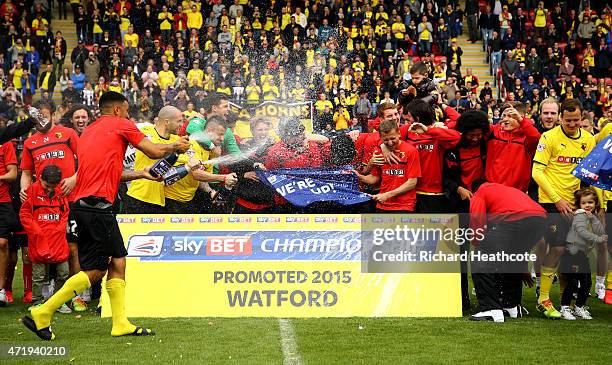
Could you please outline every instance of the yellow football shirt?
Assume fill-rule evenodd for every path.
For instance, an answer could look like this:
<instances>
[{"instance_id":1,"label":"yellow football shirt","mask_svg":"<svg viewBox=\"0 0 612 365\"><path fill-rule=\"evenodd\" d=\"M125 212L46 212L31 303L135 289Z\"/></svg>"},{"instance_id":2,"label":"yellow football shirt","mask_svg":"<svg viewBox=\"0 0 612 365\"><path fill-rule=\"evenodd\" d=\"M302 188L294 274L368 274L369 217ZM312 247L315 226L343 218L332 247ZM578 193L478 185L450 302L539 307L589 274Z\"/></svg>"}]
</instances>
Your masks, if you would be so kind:
<instances>
[{"instance_id":1,"label":"yellow football shirt","mask_svg":"<svg viewBox=\"0 0 612 365\"><path fill-rule=\"evenodd\" d=\"M166 198L181 202L188 202L193 199L199 186L200 182L194 179L191 173L182 179L171 185L164 187L164 193ZM210 157L210 153L203 148L201 146L196 140L190 140L190 147L185 154L181 154L174 166L179 166L187 164L191 158L202 161L207 161ZM206 172L213 173L213 165L205 165L204 167ZM170 141L174 142L180 138L175 135L171 135Z\"/></svg>"},{"instance_id":2,"label":"yellow football shirt","mask_svg":"<svg viewBox=\"0 0 612 365\"><path fill-rule=\"evenodd\" d=\"M162 183L145 179L138 179L131 182L127 194L132 197L141 201L162 206L165 206L164 187ZM154 125L146 125L140 128L140 129L152 143L159 144L170 144L177 140L172 138L166 139L159 135ZM142 170L146 167L153 165L157 160L151 159L138 149L135 155L134 170L138 171Z\"/></svg>"},{"instance_id":3,"label":"yellow football shirt","mask_svg":"<svg viewBox=\"0 0 612 365\"><path fill-rule=\"evenodd\" d=\"M569 137L563 130L561 126L557 126L541 135L533 162L542 164L546 166L544 173L556 193L563 199L568 201L571 205L574 200L574 192L580 188L580 181L570 173L584 157L586 157L595 146L595 138L590 134L580 129L577 137ZM539 203L556 203L540 187L539 190Z\"/></svg>"}]
</instances>

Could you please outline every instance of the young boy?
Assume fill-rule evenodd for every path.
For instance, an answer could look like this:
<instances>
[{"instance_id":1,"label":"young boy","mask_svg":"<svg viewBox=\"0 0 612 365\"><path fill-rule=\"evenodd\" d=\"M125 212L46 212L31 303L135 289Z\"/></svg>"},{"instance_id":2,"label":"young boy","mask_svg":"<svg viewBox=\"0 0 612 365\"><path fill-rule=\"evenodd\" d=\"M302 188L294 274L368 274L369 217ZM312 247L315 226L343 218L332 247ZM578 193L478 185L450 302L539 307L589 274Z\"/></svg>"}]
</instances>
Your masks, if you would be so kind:
<instances>
[{"instance_id":1,"label":"young boy","mask_svg":"<svg viewBox=\"0 0 612 365\"><path fill-rule=\"evenodd\" d=\"M20 212L20 218L23 226L28 235L29 255L33 264L32 287L33 305L42 304L43 300L42 287L46 272L51 265L55 266L56 273L55 284L55 291L61 288L69 276L69 267L68 263L69 249L66 237L66 231L69 209L67 200L58 186L63 178L60 168L52 163L43 168L40 180L29 186L27 190L27 199L23 202ZM58 310L63 313L71 313L70 309L65 304Z\"/></svg>"},{"instance_id":2,"label":"young boy","mask_svg":"<svg viewBox=\"0 0 612 365\"><path fill-rule=\"evenodd\" d=\"M398 163L376 165L372 166L370 175L357 175L360 181L369 185L375 185L380 183L380 193L371 197L377 202L376 209L383 212L414 212L416 204L416 183L421 174L418 152L412 145L400 139L400 134L398 124L393 120L385 120L380 123L379 130L380 137L386 147L395 154L399 161ZM373 154L378 155L383 154L379 146Z\"/></svg>"}]
</instances>

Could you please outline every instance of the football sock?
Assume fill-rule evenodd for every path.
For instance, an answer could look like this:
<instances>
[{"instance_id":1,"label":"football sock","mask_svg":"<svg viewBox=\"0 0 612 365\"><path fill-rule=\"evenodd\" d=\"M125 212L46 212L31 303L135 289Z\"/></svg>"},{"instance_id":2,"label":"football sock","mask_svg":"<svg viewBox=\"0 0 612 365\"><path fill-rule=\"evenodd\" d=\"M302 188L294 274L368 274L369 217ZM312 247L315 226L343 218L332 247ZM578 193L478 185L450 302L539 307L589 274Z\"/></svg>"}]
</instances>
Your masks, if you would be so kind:
<instances>
[{"instance_id":1,"label":"football sock","mask_svg":"<svg viewBox=\"0 0 612 365\"><path fill-rule=\"evenodd\" d=\"M126 284L124 280L116 278L107 280L106 287L110 300L112 315L112 327L111 336L119 336L131 334L136 330L136 326L130 323L125 314L125 288Z\"/></svg>"},{"instance_id":2,"label":"football sock","mask_svg":"<svg viewBox=\"0 0 612 365\"><path fill-rule=\"evenodd\" d=\"M89 278L85 273L81 271L68 279L62 287L40 307L36 307L31 310L32 318L35 322L38 330L51 326L50 325L51 319L56 310L76 295L80 293L85 289L91 286Z\"/></svg>"},{"instance_id":3,"label":"football sock","mask_svg":"<svg viewBox=\"0 0 612 365\"><path fill-rule=\"evenodd\" d=\"M549 294L551 289L555 274L557 270L555 268L544 266L541 266L540 294L537 302L542 302L550 299Z\"/></svg>"},{"instance_id":4,"label":"football sock","mask_svg":"<svg viewBox=\"0 0 612 365\"><path fill-rule=\"evenodd\" d=\"M33 264L29 263L27 264L23 264L23 276L24 288L24 292L33 290L32 289L32 265Z\"/></svg>"},{"instance_id":5,"label":"football sock","mask_svg":"<svg viewBox=\"0 0 612 365\"><path fill-rule=\"evenodd\" d=\"M607 273L607 289L608 289L612 290L612 270L609 270Z\"/></svg>"},{"instance_id":6,"label":"football sock","mask_svg":"<svg viewBox=\"0 0 612 365\"><path fill-rule=\"evenodd\" d=\"M563 293L567 286L568 282L565 275L561 274L558 275L559 281L560 293L560 297L563 297Z\"/></svg>"}]
</instances>

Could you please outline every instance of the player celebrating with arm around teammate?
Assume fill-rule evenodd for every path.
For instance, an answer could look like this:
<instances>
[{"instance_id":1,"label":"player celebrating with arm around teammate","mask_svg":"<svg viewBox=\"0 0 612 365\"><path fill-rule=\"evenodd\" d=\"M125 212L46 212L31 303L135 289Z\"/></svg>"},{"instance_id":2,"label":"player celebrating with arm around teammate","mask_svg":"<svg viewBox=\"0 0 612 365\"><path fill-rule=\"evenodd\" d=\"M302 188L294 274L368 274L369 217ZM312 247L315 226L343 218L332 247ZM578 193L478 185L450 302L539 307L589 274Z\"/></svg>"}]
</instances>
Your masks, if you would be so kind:
<instances>
[{"instance_id":1,"label":"player celebrating with arm around teammate","mask_svg":"<svg viewBox=\"0 0 612 365\"><path fill-rule=\"evenodd\" d=\"M88 127L81 136L78 154L78 167L74 211L77 223L79 260L82 271L68 279L62 288L41 306L31 310L31 317L25 316L22 321L25 326L43 340L53 340L55 336L50 326L53 313L64 303L93 284L99 281L108 273L106 287L110 300L112 315L112 336L140 336L155 335L153 331L130 323L125 313L125 273L127 252L112 207L118 191L120 180L143 178L154 179L146 170L123 174L123 161L128 142L152 158L161 158L166 154L172 152L185 152L190 146L186 136L171 144L154 144L147 139L128 118L129 105L124 95L114 92L107 92L100 97L99 106L102 116ZM100 153L99 146L105 146L107 153Z\"/></svg>"},{"instance_id":2,"label":"player celebrating with arm around teammate","mask_svg":"<svg viewBox=\"0 0 612 365\"><path fill-rule=\"evenodd\" d=\"M550 291L557 268L565 249L565 242L573 212L572 202L574 193L580 186L580 181L570 173L582 159L589 154L595 145L594 137L580 128L582 109L581 103L575 99L568 99L563 102L560 109L561 124L544 133L541 137L535 153L532 175L539 187L539 202L549 214L548 229L545 235L545 239L549 246L549 250L542 263L541 273L540 290L537 306L538 310L548 318L558 319L562 316L555 308L549 296Z\"/></svg>"},{"instance_id":3,"label":"player celebrating with arm around teammate","mask_svg":"<svg viewBox=\"0 0 612 365\"><path fill-rule=\"evenodd\" d=\"M418 153L414 147L407 142L401 141L400 136L399 127L395 121L391 120L384 120L379 127L380 137L388 150L393 152L399 161L396 163L384 163L380 166L374 166L371 171L371 175L365 175L357 174L360 181L367 184L372 185L381 184L380 189L380 193L373 196L373 199L377 201L376 207L378 211L389 212L414 212L416 205L416 191L417 179L421 176L421 172ZM375 153L380 154L382 153L379 148Z\"/></svg>"}]
</instances>

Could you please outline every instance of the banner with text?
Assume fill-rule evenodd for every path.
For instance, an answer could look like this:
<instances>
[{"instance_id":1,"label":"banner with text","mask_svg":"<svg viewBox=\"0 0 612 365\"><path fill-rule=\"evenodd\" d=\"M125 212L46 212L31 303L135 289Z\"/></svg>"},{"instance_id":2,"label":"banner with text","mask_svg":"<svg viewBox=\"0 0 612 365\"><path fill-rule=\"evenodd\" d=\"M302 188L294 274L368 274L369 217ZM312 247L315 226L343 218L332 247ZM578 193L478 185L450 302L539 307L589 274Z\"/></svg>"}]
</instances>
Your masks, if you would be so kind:
<instances>
[{"instance_id":1,"label":"banner with text","mask_svg":"<svg viewBox=\"0 0 612 365\"><path fill-rule=\"evenodd\" d=\"M295 206L305 207L314 202L333 202L344 205L358 204L371 200L369 195L360 191L358 185L357 176L349 165L342 167L318 168L305 168L279 169L270 171L256 170L260 180L277 192Z\"/></svg>"},{"instance_id":2,"label":"banner with text","mask_svg":"<svg viewBox=\"0 0 612 365\"><path fill-rule=\"evenodd\" d=\"M312 132L313 128L313 109L311 101L294 103L283 103L272 101L267 101L254 107L242 106L230 102L230 111L236 114L238 118L234 132L241 138L248 138L252 137L250 126L250 121L256 117L267 117L272 123L272 130L276 131L280 118L287 117L299 117L305 127L307 132Z\"/></svg>"},{"instance_id":3,"label":"banner with text","mask_svg":"<svg viewBox=\"0 0 612 365\"><path fill-rule=\"evenodd\" d=\"M460 278L459 273L364 273L361 267L361 229L363 217L358 215L195 215L170 216L121 215L117 217L128 251L126 278L126 315L133 317L349 317L353 316L374 317L461 317ZM103 300L103 316L110 317L110 307ZM440 300L440 293L444 293L444 300Z\"/></svg>"}]
</instances>

